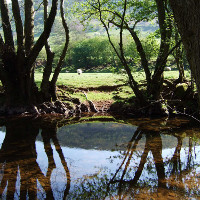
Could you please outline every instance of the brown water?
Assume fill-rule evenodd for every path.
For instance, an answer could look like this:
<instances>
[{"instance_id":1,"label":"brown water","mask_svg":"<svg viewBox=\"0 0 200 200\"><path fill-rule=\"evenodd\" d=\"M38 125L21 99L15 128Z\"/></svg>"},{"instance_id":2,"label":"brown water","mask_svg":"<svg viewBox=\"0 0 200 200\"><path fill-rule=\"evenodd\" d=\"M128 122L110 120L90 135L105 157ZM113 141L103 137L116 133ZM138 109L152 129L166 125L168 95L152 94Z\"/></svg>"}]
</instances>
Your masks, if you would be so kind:
<instances>
[{"instance_id":1,"label":"brown water","mask_svg":"<svg viewBox=\"0 0 200 200\"><path fill-rule=\"evenodd\" d=\"M7 123L1 128L0 135L0 199L113 199L198 199L200 195L200 129L196 128L187 128L184 120L166 120L162 121L158 120L138 120L127 123L105 122L97 122L91 123L87 122L68 125L58 128L56 123L43 126L37 125L28 120L21 122L16 121Z\"/></svg>"}]
</instances>

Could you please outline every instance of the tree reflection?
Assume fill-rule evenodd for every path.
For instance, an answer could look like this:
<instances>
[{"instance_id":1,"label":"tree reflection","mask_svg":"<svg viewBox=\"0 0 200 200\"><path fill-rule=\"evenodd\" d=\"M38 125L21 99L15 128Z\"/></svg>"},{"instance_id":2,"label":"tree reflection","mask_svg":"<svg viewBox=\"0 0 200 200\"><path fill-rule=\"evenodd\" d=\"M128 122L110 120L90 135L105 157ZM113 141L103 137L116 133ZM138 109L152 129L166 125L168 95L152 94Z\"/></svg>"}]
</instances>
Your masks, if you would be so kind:
<instances>
[{"instance_id":1,"label":"tree reflection","mask_svg":"<svg viewBox=\"0 0 200 200\"><path fill-rule=\"evenodd\" d=\"M134 134L133 138L135 139L129 142L128 149L127 153L120 167L112 178L108 185L107 192L108 194L110 185L118 182L119 184L118 188L119 188L118 192L118 196L122 199L122 195L124 195L123 186L125 184L129 184L130 187L134 187L137 183L140 178L142 173L144 169L145 164L147 161L147 157L150 151L151 151L153 156L157 174L158 178L158 187L166 187L165 180L165 175L164 164L162 156L162 141L161 136L159 132L150 131L146 131L138 129ZM142 137L142 135L145 135L146 139L146 141L143 153L142 153L140 162L138 167L134 175L134 176L135 177L130 180L124 180L125 175L127 172L133 155L137 150L137 146L139 142L139 141ZM122 167L123 163L125 166L122 173L121 178L117 179L117 175ZM127 160L126 162L125 164L125 160Z\"/></svg>"},{"instance_id":2,"label":"tree reflection","mask_svg":"<svg viewBox=\"0 0 200 200\"><path fill-rule=\"evenodd\" d=\"M189 175L192 166L194 162L193 157L194 152L193 151L191 138L184 142L188 141L186 149L186 143L184 143L184 147L186 151L185 159L181 158L181 151L183 150L183 139L188 137L184 134L180 135L175 132L170 132L173 141L173 145L169 145L170 151L163 147L163 140L164 134L170 134L158 131L146 130L138 128L134 133L131 139L128 143L126 151L122 152L117 156L110 158L113 162L114 159L118 160L118 167L114 173L105 168L103 169L96 175L80 180L80 184L76 188L70 195L72 199L89 197L87 199L135 199L144 199L154 194L157 195L162 194L163 196L168 194L175 198L184 198L188 195L199 195L198 182L193 175ZM188 179L189 176L193 176L192 177ZM158 195L155 197L159 199ZM165 151L165 156L163 152L163 151Z\"/></svg>"},{"instance_id":3,"label":"tree reflection","mask_svg":"<svg viewBox=\"0 0 200 200\"><path fill-rule=\"evenodd\" d=\"M134 132L131 139L126 144L124 150L124 141L121 146L116 144L120 151L112 152L112 154L106 154L106 158L110 159L110 163L104 167L100 165L90 166L95 168L96 173L86 174L83 167L88 165L80 165L78 170L82 171L84 175L80 177L75 175L72 184L68 167L57 137L57 122L41 127L28 121L26 122L13 122L6 125L6 135L0 151L0 198L5 195L9 200L18 197L18 199L56 199L113 199L144 199L148 196L138 196L147 193L150 197L154 191L157 194L162 193L175 192L171 195L177 199L181 196L182 200L187 195L200 195L199 186L197 172L192 169L199 167L199 160L195 161L195 151L192 137L188 137L187 133L179 133L170 129L170 133L166 131L152 130L145 130L141 126ZM52 179L55 167L56 169L55 150L59 158L66 175L65 186L60 195L62 198L55 197L55 192L52 188L53 183ZM38 156L36 150L36 138L38 135L42 138L44 146L44 150L48 160L48 166L45 174L37 162ZM170 140L173 144L168 146L164 144L169 140L167 135L171 135ZM71 174L76 174L76 168L72 166L71 170ZM41 188L45 192L38 192ZM102 159L96 158L100 163ZM75 160L69 162L75 164ZM45 196L37 196L41 194Z\"/></svg>"},{"instance_id":4,"label":"tree reflection","mask_svg":"<svg viewBox=\"0 0 200 200\"><path fill-rule=\"evenodd\" d=\"M189 193L194 193L194 190L198 195L199 191L191 188L192 184L188 185L184 187L186 180L183 176L190 172L195 167L192 164L193 158L192 160L193 154L192 150L193 144L192 139L193 138L189 137L187 157L187 164L184 170L181 161L181 151L184 137L174 134L174 139L177 138L177 145L171 159L163 161L162 152L163 148L161 136L161 132L157 131L141 130L138 128L128 146L127 147L127 151L124 157L123 161L120 166L116 172L110 180L107 186L107 191L105 197L109 196L109 192L111 185L115 185L115 187L118 188L118 198L122 199L127 197L131 190L135 190L136 189L135 193L138 193L136 188L140 187L139 182L141 175L144 170L149 171L148 174L151 174L151 167L145 169L145 165L148 161L148 155L151 151L157 176L157 191L159 194L159 190L171 189L176 191L180 191L184 194ZM137 155L137 146L142 137L146 138L144 149L141 155L138 155L141 159L136 171L132 170L133 171L127 170L131 168L130 163L134 162L133 157L134 154ZM127 180L123 177L129 173L129 178L131 172L133 174L133 178ZM168 174L168 168L172 169ZM119 186L116 186L117 182Z\"/></svg>"},{"instance_id":5,"label":"tree reflection","mask_svg":"<svg viewBox=\"0 0 200 200\"><path fill-rule=\"evenodd\" d=\"M56 135L57 129L55 124L47 128L43 128L41 134L44 143L44 147L48 160L48 169L46 175L44 175L37 162L37 155L35 141L36 143L36 138L39 133L39 127L32 123L28 121L15 121L9 122L6 126L6 135L0 151L0 156L1 170L2 172L0 180L1 180L0 185L0 197L5 196L9 199L13 199L17 197L21 199L26 199L27 197L30 199L37 199L38 191L38 184L39 182L45 192L46 199L54 199L53 192L51 186L51 177L53 169L55 169L55 162L53 156L53 150L50 141L52 140L60 159L65 171L67 179L66 187L63 196L64 199L68 195L70 187L70 175L62 150L60 146Z\"/></svg>"}]
</instances>

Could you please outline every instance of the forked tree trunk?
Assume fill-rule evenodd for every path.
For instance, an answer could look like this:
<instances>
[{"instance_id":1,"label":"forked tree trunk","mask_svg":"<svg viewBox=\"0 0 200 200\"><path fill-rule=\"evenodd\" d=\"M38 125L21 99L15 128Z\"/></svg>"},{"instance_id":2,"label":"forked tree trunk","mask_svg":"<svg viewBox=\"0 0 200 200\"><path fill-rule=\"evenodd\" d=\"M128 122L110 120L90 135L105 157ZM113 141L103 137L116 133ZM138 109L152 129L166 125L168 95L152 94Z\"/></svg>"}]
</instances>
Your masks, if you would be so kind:
<instances>
[{"instance_id":1,"label":"forked tree trunk","mask_svg":"<svg viewBox=\"0 0 200 200\"><path fill-rule=\"evenodd\" d=\"M50 93L52 97L52 100L57 100L56 89L56 83L58 79L58 77L61 71L64 59L66 55L68 49L69 43L69 30L68 26L66 22L64 11L64 0L60 0L60 16L61 14L62 23L65 33L65 42L64 47L61 54L58 62L53 75L52 79L50 83Z\"/></svg>"},{"instance_id":2,"label":"forked tree trunk","mask_svg":"<svg viewBox=\"0 0 200 200\"><path fill-rule=\"evenodd\" d=\"M13 16L15 21L17 40L17 46L14 45L14 40L10 21L8 8L6 0L2 0L0 3L0 8L2 24L3 29L4 37L0 36L0 78L4 88L5 92L5 104L6 108L13 108L13 110L21 108L24 112L28 106L36 104L41 103L42 99L38 96L38 89L35 82L34 77L34 63L38 55L44 46L51 32L51 29L53 25L57 11L57 4L58 0L52 0L51 10L48 17L47 17L44 30L34 45L34 17L33 0L26 0L24 3L24 25L22 22L22 17L20 13L20 8L18 0L12 0L12 6Z\"/></svg>"},{"instance_id":3,"label":"forked tree trunk","mask_svg":"<svg viewBox=\"0 0 200 200\"><path fill-rule=\"evenodd\" d=\"M198 92L199 102L199 106L200 104L200 1L198 0L170 0L170 4L172 8L177 25L182 38L183 43L186 50L186 55L193 75L195 80Z\"/></svg>"}]
</instances>

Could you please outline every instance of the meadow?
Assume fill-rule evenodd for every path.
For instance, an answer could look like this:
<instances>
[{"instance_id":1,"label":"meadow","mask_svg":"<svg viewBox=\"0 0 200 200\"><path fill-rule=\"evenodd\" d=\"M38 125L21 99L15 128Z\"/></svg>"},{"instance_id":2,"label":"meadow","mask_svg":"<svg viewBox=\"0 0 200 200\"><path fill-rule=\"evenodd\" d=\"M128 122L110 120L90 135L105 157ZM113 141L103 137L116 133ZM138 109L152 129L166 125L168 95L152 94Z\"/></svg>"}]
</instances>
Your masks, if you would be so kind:
<instances>
[{"instance_id":1,"label":"meadow","mask_svg":"<svg viewBox=\"0 0 200 200\"><path fill-rule=\"evenodd\" d=\"M117 101L124 100L130 98L134 95L131 89L128 85L128 79L126 74L120 73L122 74L110 73L82 73L80 76L76 73L60 73L57 85L63 93L66 93L72 97L79 98L82 102L86 100L84 93L86 93L89 100L94 101L106 101L104 100L113 101ZM164 74L165 79L177 79L179 75L178 70L174 71L165 71ZM136 80L140 83L144 82L145 76L143 72L134 72L133 75ZM42 77L42 73L36 73L35 78L38 85L41 83ZM186 77L190 78L189 72L186 71Z\"/></svg>"}]
</instances>

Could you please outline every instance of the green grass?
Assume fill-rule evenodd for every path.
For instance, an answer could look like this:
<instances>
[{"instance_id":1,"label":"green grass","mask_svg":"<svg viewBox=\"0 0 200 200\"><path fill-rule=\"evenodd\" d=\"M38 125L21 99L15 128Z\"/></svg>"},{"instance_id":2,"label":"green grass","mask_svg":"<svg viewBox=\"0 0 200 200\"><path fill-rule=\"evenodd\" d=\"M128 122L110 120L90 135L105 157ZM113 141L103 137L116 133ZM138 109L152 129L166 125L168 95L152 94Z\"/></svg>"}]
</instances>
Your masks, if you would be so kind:
<instances>
[{"instance_id":1,"label":"green grass","mask_svg":"<svg viewBox=\"0 0 200 200\"><path fill-rule=\"evenodd\" d=\"M87 92L87 98L92 101L99 101L112 100L114 96L115 95L111 92L100 92L91 91ZM86 97L83 93L79 92L77 92L71 95L75 98L79 98L81 102L86 101Z\"/></svg>"},{"instance_id":2,"label":"green grass","mask_svg":"<svg viewBox=\"0 0 200 200\"><path fill-rule=\"evenodd\" d=\"M126 79L125 76L120 75L116 74L108 73L84 73L80 75L79 75L76 73L60 73L59 78L57 82L57 85L64 85L75 88L80 88L80 87L84 88L91 87L97 87L105 85L110 86L119 84L123 84ZM35 76L35 78L38 85L41 81L42 79L42 75L41 73L36 73Z\"/></svg>"},{"instance_id":3,"label":"green grass","mask_svg":"<svg viewBox=\"0 0 200 200\"><path fill-rule=\"evenodd\" d=\"M108 73L84 73L80 75L76 73L60 73L57 85L64 85L75 88L84 88L93 87L106 86L110 86L122 84L126 81L127 81L127 75ZM178 78L179 74L178 71L165 71L163 76L167 79L170 78L174 78L174 79ZM134 77L137 81L141 81L145 79L145 76L143 72L133 72ZM42 73L35 73L35 79L38 86L41 82L42 78ZM190 77L189 72L186 71L186 77Z\"/></svg>"},{"instance_id":4,"label":"green grass","mask_svg":"<svg viewBox=\"0 0 200 200\"><path fill-rule=\"evenodd\" d=\"M80 75L79 75L76 73L61 73L59 77L58 84L65 84L71 87L80 88L80 87L84 88L91 87L98 87L103 85L110 86L118 84L123 84L125 80L125 76L124 78L123 76L110 73L84 73Z\"/></svg>"},{"instance_id":5,"label":"green grass","mask_svg":"<svg viewBox=\"0 0 200 200\"><path fill-rule=\"evenodd\" d=\"M179 72L177 71L164 71L164 78L167 79L178 79L179 75ZM190 72L185 70L185 76L186 78L190 78L191 74L190 76Z\"/></svg>"},{"instance_id":6,"label":"green grass","mask_svg":"<svg viewBox=\"0 0 200 200\"><path fill-rule=\"evenodd\" d=\"M84 88L93 87L106 86L110 86L122 84L127 81L127 77L126 75L110 73L83 73L80 75L79 75L76 73L60 73L59 78L57 82L57 85L64 85L75 88ZM145 78L145 76L143 72L133 72L133 74L134 78L138 81L144 80ZM37 84L39 85L42 79L42 73L35 73L35 79Z\"/></svg>"},{"instance_id":7,"label":"green grass","mask_svg":"<svg viewBox=\"0 0 200 200\"><path fill-rule=\"evenodd\" d=\"M123 84L127 81L127 76L122 74L104 73L84 73L80 75L76 73L60 73L57 85L64 85L75 89L96 87L105 86L111 86ZM121 100L125 100L133 96L134 96L132 89L128 86L122 86L117 89L118 90L110 91L97 92L95 91L86 91L88 99L93 101L108 100L114 100L112 101ZM169 79L173 78L174 79L178 78L179 74L178 71L165 71L164 73L164 77ZM80 91L69 94L73 97L78 98L83 102L87 99L86 98L82 91ZM145 76L144 73L140 72L133 72L133 75L136 80L139 81L145 80ZM42 73L36 73L35 76L36 81L38 85L39 85L42 79ZM188 72L186 72L186 76L190 76Z\"/></svg>"}]
</instances>

